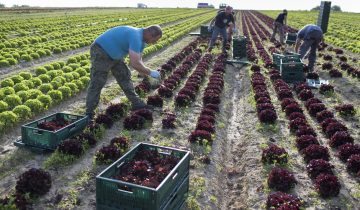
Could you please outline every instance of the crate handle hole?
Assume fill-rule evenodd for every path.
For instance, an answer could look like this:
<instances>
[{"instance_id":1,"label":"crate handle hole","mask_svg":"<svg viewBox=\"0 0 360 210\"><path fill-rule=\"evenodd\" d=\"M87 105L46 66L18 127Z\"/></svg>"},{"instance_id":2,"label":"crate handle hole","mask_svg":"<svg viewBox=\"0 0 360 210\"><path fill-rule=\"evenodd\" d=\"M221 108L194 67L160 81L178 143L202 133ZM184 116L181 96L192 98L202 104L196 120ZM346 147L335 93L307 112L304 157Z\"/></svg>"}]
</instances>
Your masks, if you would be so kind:
<instances>
[{"instance_id":1,"label":"crate handle hole","mask_svg":"<svg viewBox=\"0 0 360 210\"><path fill-rule=\"evenodd\" d=\"M119 192L125 193L132 194L134 193L131 191L120 189L118 189L118 193Z\"/></svg>"},{"instance_id":2,"label":"crate handle hole","mask_svg":"<svg viewBox=\"0 0 360 210\"><path fill-rule=\"evenodd\" d=\"M172 177L173 180L177 177L178 173L177 171Z\"/></svg>"},{"instance_id":3,"label":"crate handle hole","mask_svg":"<svg viewBox=\"0 0 360 210\"><path fill-rule=\"evenodd\" d=\"M117 168L119 168L124 165L125 162L121 162L118 166L117 164Z\"/></svg>"}]
</instances>

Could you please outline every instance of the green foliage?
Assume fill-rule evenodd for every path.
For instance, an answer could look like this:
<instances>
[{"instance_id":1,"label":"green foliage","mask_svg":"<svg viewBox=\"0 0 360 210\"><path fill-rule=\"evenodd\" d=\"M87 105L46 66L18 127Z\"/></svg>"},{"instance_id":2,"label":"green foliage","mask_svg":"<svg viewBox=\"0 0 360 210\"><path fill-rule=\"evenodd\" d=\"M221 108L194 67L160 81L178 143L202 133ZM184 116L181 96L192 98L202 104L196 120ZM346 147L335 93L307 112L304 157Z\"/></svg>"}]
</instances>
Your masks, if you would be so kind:
<instances>
[{"instance_id":1,"label":"green foliage","mask_svg":"<svg viewBox=\"0 0 360 210\"><path fill-rule=\"evenodd\" d=\"M37 78L32 78L32 79L28 81L31 81L33 83L33 87L37 87L41 85L42 84L42 80L41 79L36 77Z\"/></svg>"},{"instance_id":2,"label":"green foliage","mask_svg":"<svg viewBox=\"0 0 360 210\"><path fill-rule=\"evenodd\" d=\"M53 89L57 89L62 86L62 83L54 80L49 83L52 85Z\"/></svg>"},{"instance_id":3,"label":"green foliage","mask_svg":"<svg viewBox=\"0 0 360 210\"><path fill-rule=\"evenodd\" d=\"M62 92L58 90L54 90L50 91L46 94L50 96L55 103L57 103L61 102L61 101L63 98Z\"/></svg>"},{"instance_id":4,"label":"green foliage","mask_svg":"<svg viewBox=\"0 0 360 210\"><path fill-rule=\"evenodd\" d=\"M39 101L43 103L45 109L46 109L51 106L52 102L52 98L48 95L39 95L37 98Z\"/></svg>"},{"instance_id":5,"label":"green foliage","mask_svg":"<svg viewBox=\"0 0 360 210\"><path fill-rule=\"evenodd\" d=\"M13 80L12 80L8 78L3 80L2 80L0 84L2 88L3 87L13 87L14 85L14 84Z\"/></svg>"},{"instance_id":6,"label":"green foliage","mask_svg":"<svg viewBox=\"0 0 360 210\"><path fill-rule=\"evenodd\" d=\"M37 99L30 99L28 100L23 104L29 107L33 113L38 113L44 110L45 107L43 103Z\"/></svg>"},{"instance_id":7,"label":"green foliage","mask_svg":"<svg viewBox=\"0 0 360 210\"><path fill-rule=\"evenodd\" d=\"M7 58L6 60L9 64L10 65L15 65L19 62L15 59L13 58ZM1 60L0 62L0 67L1 65Z\"/></svg>"},{"instance_id":8,"label":"green foliage","mask_svg":"<svg viewBox=\"0 0 360 210\"><path fill-rule=\"evenodd\" d=\"M43 83L45 84L40 85L38 89L43 93L45 94L51 90L53 90L53 86L52 85L48 83Z\"/></svg>"},{"instance_id":9,"label":"green foliage","mask_svg":"<svg viewBox=\"0 0 360 210\"><path fill-rule=\"evenodd\" d=\"M18 84L14 85L14 88L15 92L22 91L30 90L29 89L29 88L26 84L22 83L16 83Z\"/></svg>"},{"instance_id":10,"label":"green foliage","mask_svg":"<svg viewBox=\"0 0 360 210\"><path fill-rule=\"evenodd\" d=\"M9 61L5 60L0 60L0 69L2 67L6 67L10 66L10 65Z\"/></svg>"},{"instance_id":11,"label":"green foliage","mask_svg":"<svg viewBox=\"0 0 360 210\"><path fill-rule=\"evenodd\" d=\"M20 91L16 93L21 99L23 102L29 99L29 95L28 91Z\"/></svg>"},{"instance_id":12,"label":"green foliage","mask_svg":"<svg viewBox=\"0 0 360 210\"><path fill-rule=\"evenodd\" d=\"M35 74L38 76L44 74L48 73L47 72L47 70L43 67L37 67L35 70Z\"/></svg>"},{"instance_id":13,"label":"green foliage","mask_svg":"<svg viewBox=\"0 0 360 210\"><path fill-rule=\"evenodd\" d=\"M32 89L28 91L27 91L29 95L29 99L35 99L40 95L42 95L42 92L40 90L36 89Z\"/></svg>"},{"instance_id":14,"label":"green foliage","mask_svg":"<svg viewBox=\"0 0 360 210\"><path fill-rule=\"evenodd\" d=\"M46 73L46 74L50 76L51 78L52 79L53 79L58 76L62 76L63 74L64 73L60 70L51 70Z\"/></svg>"},{"instance_id":15,"label":"green foliage","mask_svg":"<svg viewBox=\"0 0 360 210\"><path fill-rule=\"evenodd\" d=\"M16 84L21 82L25 79L19 75L13 75L15 76L11 76L10 78L14 83L15 84Z\"/></svg>"},{"instance_id":16,"label":"green foliage","mask_svg":"<svg viewBox=\"0 0 360 210\"><path fill-rule=\"evenodd\" d=\"M79 90L80 90L85 88L85 86L82 82L81 80L75 80L74 82L77 86Z\"/></svg>"},{"instance_id":17,"label":"green foliage","mask_svg":"<svg viewBox=\"0 0 360 210\"><path fill-rule=\"evenodd\" d=\"M66 82L66 78L63 76L59 76L55 77L52 81L59 82L57 83L64 84Z\"/></svg>"},{"instance_id":18,"label":"green foliage","mask_svg":"<svg viewBox=\"0 0 360 210\"><path fill-rule=\"evenodd\" d=\"M51 77L49 75L45 74L41 74L38 78L43 82L41 83L49 83L51 81Z\"/></svg>"},{"instance_id":19,"label":"green foliage","mask_svg":"<svg viewBox=\"0 0 360 210\"><path fill-rule=\"evenodd\" d=\"M53 49L53 52L56 54L58 54L62 52L62 49L58 47L57 47Z\"/></svg>"},{"instance_id":20,"label":"green foliage","mask_svg":"<svg viewBox=\"0 0 360 210\"><path fill-rule=\"evenodd\" d=\"M40 55L38 53L32 52L34 53L30 53L30 55L32 59L36 59L40 58Z\"/></svg>"},{"instance_id":21,"label":"green foliage","mask_svg":"<svg viewBox=\"0 0 360 210\"><path fill-rule=\"evenodd\" d=\"M32 60L33 59L30 55L24 54L22 55L21 55L20 59L28 62Z\"/></svg>"},{"instance_id":22,"label":"green foliage","mask_svg":"<svg viewBox=\"0 0 360 210\"><path fill-rule=\"evenodd\" d=\"M57 89L60 91L61 91L63 98L68 98L72 95L72 91L69 87L65 86L62 86Z\"/></svg>"},{"instance_id":23,"label":"green foliage","mask_svg":"<svg viewBox=\"0 0 360 210\"><path fill-rule=\"evenodd\" d=\"M32 111L28 106L24 105L19 105L15 107L12 111L18 116L20 120L24 120L28 119L32 116L32 112L30 111Z\"/></svg>"},{"instance_id":24,"label":"green foliage","mask_svg":"<svg viewBox=\"0 0 360 210\"><path fill-rule=\"evenodd\" d=\"M66 80L66 82L72 82L70 81L74 80L73 74L71 73L65 73L64 76Z\"/></svg>"},{"instance_id":25,"label":"green foliage","mask_svg":"<svg viewBox=\"0 0 360 210\"><path fill-rule=\"evenodd\" d=\"M9 109L7 108L9 107L7 103L4 101L0 101L0 113Z\"/></svg>"},{"instance_id":26,"label":"green foliage","mask_svg":"<svg viewBox=\"0 0 360 210\"><path fill-rule=\"evenodd\" d=\"M14 107L22 104L22 100L21 99L18 95L14 94L9 94L11 95L7 95L4 99L4 103L5 101L9 106L10 109L14 108Z\"/></svg>"},{"instance_id":27,"label":"green foliage","mask_svg":"<svg viewBox=\"0 0 360 210\"><path fill-rule=\"evenodd\" d=\"M73 72L71 73L76 81L78 79L80 78L80 74L77 72Z\"/></svg>"},{"instance_id":28,"label":"green foliage","mask_svg":"<svg viewBox=\"0 0 360 210\"><path fill-rule=\"evenodd\" d=\"M65 86L69 87L71 90L73 94L79 92L79 90L76 84L71 82L69 83L65 83Z\"/></svg>"},{"instance_id":29,"label":"green foliage","mask_svg":"<svg viewBox=\"0 0 360 210\"><path fill-rule=\"evenodd\" d=\"M23 83L24 84L30 89L34 88L35 86L31 79L29 80L25 80L20 83Z\"/></svg>"},{"instance_id":30,"label":"green foliage","mask_svg":"<svg viewBox=\"0 0 360 210\"><path fill-rule=\"evenodd\" d=\"M57 70L61 69L61 65L59 63L55 62L56 63L49 64L54 68L52 69Z\"/></svg>"},{"instance_id":31,"label":"green foliage","mask_svg":"<svg viewBox=\"0 0 360 210\"><path fill-rule=\"evenodd\" d=\"M43 66L45 67L44 68L48 71L54 70L54 67L52 65L48 64Z\"/></svg>"},{"instance_id":32,"label":"green foliage","mask_svg":"<svg viewBox=\"0 0 360 210\"><path fill-rule=\"evenodd\" d=\"M5 95L15 94L15 91L13 87L5 87L1 89Z\"/></svg>"},{"instance_id":33,"label":"green foliage","mask_svg":"<svg viewBox=\"0 0 360 210\"><path fill-rule=\"evenodd\" d=\"M68 66L72 68L74 70L75 70L80 67L80 64L69 64Z\"/></svg>"},{"instance_id":34,"label":"green foliage","mask_svg":"<svg viewBox=\"0 0 360 210\"><path fill-rule=\"evenodd\" d=\"M84 76L80 78L80 80L83 84L86 88L87 87L90 81L90 78L86 76Z\"/></svg>"},{"instance_id":35,"label":"green foliage","mask_svg":"<svg viewBox=\"0 0 360 210\"><path fill-rule=\"evenodd\" d=\"M76 58L72 57L73 58L69 58L67 61L67 64L73 63L77 63L78 62Z\"/></svg>"},{"instance_id":36,"label":"green foliage","mask_svg":"<svg viewBox=\"0 0 360 210\"><path fill-rule=\"evenodd\" d=\"M28 80L32 78L32 74L29 72L20 72L19 74L23 79Z\"/></svg>"},{"instance_id":37,"label":"green foliage","mask_svg":"<svg viewBox=\"0 0 360 210\"><path fill-rule=\"evenodd\" d=\"M18 122L18 117L14 112L10 111L5 111L1 113L0 114L0 122L2 122L6 128L7 127L12 126L14 124Z\"/></svg>"},{"instance_id":38,"label":"green foliage","mask_svg":"<svg viewBox=\"0 0 360 210\"><path fill-rule=\"evenodd\" d=\"M62 68L62 70L64 73L68 73L73 71L73 69L71 67L67 66L66 66Z\"/></svg>"},{"instance_id":39,"label":"green foliage","mask_svg":"<svg viewBox=\"0 0 360 210\"><path fill-rule=\"evenodd\" d=\"M62 69L65 65L65 62L63 61L59 61L57 62L61 67Z\"/></svg>"}]
</instances>

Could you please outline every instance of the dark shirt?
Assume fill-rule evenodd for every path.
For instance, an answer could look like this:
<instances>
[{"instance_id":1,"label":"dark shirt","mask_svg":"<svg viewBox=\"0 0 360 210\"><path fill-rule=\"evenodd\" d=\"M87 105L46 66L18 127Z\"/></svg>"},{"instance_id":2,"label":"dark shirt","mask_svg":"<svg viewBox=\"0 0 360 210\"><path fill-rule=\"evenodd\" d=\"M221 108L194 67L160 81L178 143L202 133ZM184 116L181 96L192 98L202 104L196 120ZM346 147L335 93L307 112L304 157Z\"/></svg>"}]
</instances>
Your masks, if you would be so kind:
<instances>
[{"instance_id":1,"label":"dark shirt","mask_svg":"<svg viewBox=\"0 0 360 210\"><path fill-rule=\"evenodd\" d=\"M222 28L226 27L227 24L231 22L233 23L235 22L234 20L234 16L232 14L228 15L227 16L225 12L220 12L220 14L219 12L215 18L215 26L218 26L216 27Z\"/></svg>"},{"instance_id":2,"label":"dark shirt","mask_svg":"<svg viewBox=\"0 0 360 210\"><path fill-rule=\"evenodd\" d=\"M297 36L298 39L307 40L312 39L319 40L323 38L323 34L322 30L319 26L311 24L308 24L298 31Z\"/></svg>"},{"instance_id":3,"label":"dark shirt","mask_svg":"<svg viewBox=\"0 0 360 210\"><path fill-rule=\"evenodd\" d=\"M280 22L278 23L284 24L284 20L287 14L283 13L279 14L275 20L275 22Z\"/></svg>"}]
</instances>

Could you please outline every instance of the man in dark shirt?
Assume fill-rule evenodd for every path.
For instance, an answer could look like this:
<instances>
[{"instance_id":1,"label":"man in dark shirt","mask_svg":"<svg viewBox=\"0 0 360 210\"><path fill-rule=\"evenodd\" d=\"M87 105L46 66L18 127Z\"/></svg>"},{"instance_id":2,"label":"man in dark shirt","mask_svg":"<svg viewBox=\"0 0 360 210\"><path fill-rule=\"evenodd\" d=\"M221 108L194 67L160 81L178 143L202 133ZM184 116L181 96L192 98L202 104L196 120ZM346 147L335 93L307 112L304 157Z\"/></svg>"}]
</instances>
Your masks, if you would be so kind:
<instances>
[{"instance_id":1,"label":"man in dark shirt","mask_svg":"<svg viewBox=\"0 0 360 210\"><path fill-rule=\"evenodd\" d=\"M323 38L323 34L322 30L319 26L311 24L308 24L298 31L295 46L295 52L297 52L300 54L300 58L303 59L309 50L310 48L310 53L308 58L309 64L308 63L309 70L311 73L314 69L314 65L316 60L316 50L319 44L322 42ZM301 47L300 44L301 40L302 42Z\"/></svg>"},{"instance_id":2,"label":"man in dark shirt","mask_svg":"<svg viewBox=\"0 0 360 210\"><path fill-rule=\"evenodd\" d=\"M287 10L285 9L284 8L283 12L278 15L274 22L273 27L273 33L270 40L273 41L275 40L275 36L279 31L280 43L283 44L284 44L284 25L285 27L287 20L286 22L287 16Z\"/></svg>"},{"instance_id":3,"label":"man in dark shirt","mask_svg":"<svg viewBox=\"0 0 360 210\"><path fill-rule=\"evenodd\" d=\"M222 50L225 51L225 47L227 40L227 33L226 28L229 23L230 27L234 28L232 31L236 30L235 29L235 23L234 17L232 14L232 7L228 6L227 6L225 10L218 13L214 19L210 22L210 24L209 28L213 28L212 36L210 42L208 51L211 52L212 49L219 33L221 34L223 41L223 43Z\"/></svg>"}]
</instances>

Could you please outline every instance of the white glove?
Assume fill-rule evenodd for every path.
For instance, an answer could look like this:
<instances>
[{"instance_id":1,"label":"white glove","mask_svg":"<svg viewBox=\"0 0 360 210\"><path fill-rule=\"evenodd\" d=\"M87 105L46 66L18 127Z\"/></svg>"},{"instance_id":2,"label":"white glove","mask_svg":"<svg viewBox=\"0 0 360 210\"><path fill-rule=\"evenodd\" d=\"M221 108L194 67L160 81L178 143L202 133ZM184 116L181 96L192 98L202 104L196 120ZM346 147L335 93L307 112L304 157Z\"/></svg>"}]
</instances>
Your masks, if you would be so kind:
<instances>
[{"instance_id":1,"label":"white glove","mask_svg":"<svg viewBox=\"0 0 360 210\"><path fill-rule=\"evenodd\" d=\"M156 70L150 70L150 76L154 78L160 78L160 72Z\"/></svg>"},{"instance_id":2,"label":"white glove","mask_svg":"<svg viewBox=\"0 0 360 210\"><path fill-rule=\"evenodd\" d=\"M212 31L212 26L210 25L209 24L208 29L209 32Z\"/></svg>"}]
</instances>

